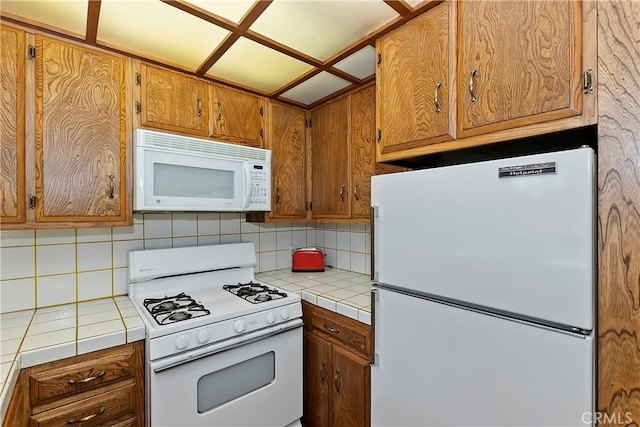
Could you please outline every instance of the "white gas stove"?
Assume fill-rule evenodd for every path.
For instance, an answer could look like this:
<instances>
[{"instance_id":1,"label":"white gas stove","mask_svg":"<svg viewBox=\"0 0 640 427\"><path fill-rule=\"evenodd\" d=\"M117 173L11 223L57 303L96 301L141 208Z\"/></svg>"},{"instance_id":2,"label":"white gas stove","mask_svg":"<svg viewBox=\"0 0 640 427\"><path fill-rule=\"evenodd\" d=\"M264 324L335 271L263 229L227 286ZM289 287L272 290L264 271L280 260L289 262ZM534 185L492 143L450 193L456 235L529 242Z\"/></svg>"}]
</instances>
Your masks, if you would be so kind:
<instances>
[{"instance_id":1,"label":"white gas stove","mask_svg":"<svg viewBox=\"0 0 640 427\"><path fill-rule=\"evenodd\" d=\"M302 312L300 296L255 280L254 269L256 256L253 242L221 245L137 251L130 253L129 296L144 322L146 331L148 426L201 425L298 425L302 412ZM179 385L181 399L186 399L187 403L177 403L174 392ZM290 405L280 405L283 394L289 396ZM248 405L264 409L271 418L260 411L250 410ZM250 379L237 382L248 375Z\"/></svg>"}]
</instances>

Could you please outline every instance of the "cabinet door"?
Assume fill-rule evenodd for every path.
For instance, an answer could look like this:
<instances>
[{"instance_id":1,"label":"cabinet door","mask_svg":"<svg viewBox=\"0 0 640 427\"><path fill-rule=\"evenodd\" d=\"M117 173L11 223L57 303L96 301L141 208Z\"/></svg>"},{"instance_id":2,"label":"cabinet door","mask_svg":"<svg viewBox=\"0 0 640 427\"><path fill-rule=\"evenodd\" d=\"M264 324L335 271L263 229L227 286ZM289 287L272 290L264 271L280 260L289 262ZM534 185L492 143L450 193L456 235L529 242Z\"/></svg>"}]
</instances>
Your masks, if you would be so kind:
<instances>
[{"instance_id":1,"label":"cabinet door","mask_svg":"<svg viewBox=\"0 0 640 427\"><path fill-rule=\"evenodd\" d=\"M272 179L273 185L271 210L270 217L288 219L292 221L306 221L307 150L306 137L306 114L304 110L276 103L270 103L270 112L268 116L270 121L269 132L269 146L272 151Z\"/></svg>"},{"instance_id":2,"label":"cabinet door","mask_svg":"<svg viewBox=\"0 0 640 427\"><path fill-rule=\"evenodd\" d=\"M311 147L312 193L312 216L317 219L328 218L349 218L350 212L349 206L350 200L349 159L347 98L343 97L312 110Z\"/></svg>"},{"instance_id":3,"label":"cabinet door","mask_svg":"<svg viewBox=\"0 0 640 427\"><path fill-rule=\"evenodd\" d=\"M1 29L0 54L0 77L1 83L0 106L0 217L2 223L19 223L25 221L25 106L25 32L3 25Z\"/></svg>"},{"instance_id":4,"label":"cabinet door","mask_svg":"<svg viewBox=\"0 0 640 427\"><path fill-rule=\"evenodd\" d=\"M581 2L569 0L513 1L489 1L481 0L460 2L459 7L458 128L458 137L464 137L547 121L581 114L582 107L581 76Z\"/></svg>"},{"instance_id":5,"label":"cabinet door","mask_svg":"<svg viewBox=\"0 0 640 427\"><path fill-rule=\"evenodd\" d=\"M370 369L369 362L338 346L333 346L332 363L333 386L331 390L331 400L332 409L331 413L334 426L364 427L369 426L370 410L369 406L370 398Z\"/></svg>"},{"instance_id":6,"label":"cabinet door","mask_svg":"<svg viewBox=\"0 0 640 427\"><path fill-rule=\"evenodd\" d=\"M379 63L376 71L378 128L380 129L379 160L384 160L384 155L439 142L451 140L455 137L455 110L454 103L450 101L450 76L453 72L455 53L450 52L454 45L453 38L455 34L455 1L446 1L378 40Z\"/></svg>"},{"instance_id":7,"label":"cabinet door","mask_svg":"<svg viewBox=\"0 0 640 427\"><path fill-rule=\"evenodd\" d=\"M141 69L141 95L142 105L141 112L142 116L141 121L142 125L168 130L204 136L208 135L209 118L208 113L208 96L207 83L178 73L142 64Z\"/></svg>"},{"instance_id":8,"label":"cabinet door","mask_svg":"<svg viewBox=\"0 0 640 427\"><path fill-rule=\"evenodd\" d=\"M212 86L213 93L212 100L213 127L211 132L211 136L220 138L227 141L259 148L263 147L262 128L262 117L261 113L262 101L260 97L232 89L219 86Z\"/></svg>"},{"instance_id":9,"label":"cabinet door","mask_svg":"<svg viewBox=\"0 0 640 427\"><path fill-rule=\"evenodd\" d=\"M351 218L370 218L370 205L371 176L375 171L375 89L372 85L364 89L351 95L350 115L351 127L351 173L352 177L351 188L352 195Z\"/></svg>"},{"instance_id":10,"label":"cabinet door","mask_svg":"<svg viewBox=\"0 0 640 427\"><path fill-rule=\"evenodd\" d=\"M36 35L36 121L35 125L37 221L122 221L127 218L126 199L126 123L124 69L124 59Z\"/></svg>"},{"instance_id":11,"label":"cabinet door","mask_svg":"<svg viewBox=\"0 0 640 427\"><path fill-rule=\"evenodd\" d=\"M305 427L327 427L329 424L329 388L330 376L332 371L329 362L329 355L330 345L324 340L309 332L305 331L304 336L304 421Z\"/></svg>"}]
</instances>

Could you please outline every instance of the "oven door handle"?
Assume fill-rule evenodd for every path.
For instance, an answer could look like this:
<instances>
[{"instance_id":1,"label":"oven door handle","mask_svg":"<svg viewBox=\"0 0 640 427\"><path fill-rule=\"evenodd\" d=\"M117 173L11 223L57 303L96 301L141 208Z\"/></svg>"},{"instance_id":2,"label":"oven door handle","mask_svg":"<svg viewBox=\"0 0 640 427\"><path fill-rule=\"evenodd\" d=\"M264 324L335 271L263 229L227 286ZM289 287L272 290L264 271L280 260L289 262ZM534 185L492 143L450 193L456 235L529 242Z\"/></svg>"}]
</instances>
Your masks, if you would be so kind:
<instances>
[{"instance_id":1,"label":"oven door handle","mask_svg":"<svg viewBox=\"0 0 640 427\"><path fill-rule=\"evenodd\" d=\"M155 374L178 366L183 364L209 356L218 353L226 351L258 341L298 328L303 327L303 320L299 318L265 329L263 329L236 337L228 339L224 341L166 358L156 362L151 361L151 367Z\"/></svg>"}]
</instances>

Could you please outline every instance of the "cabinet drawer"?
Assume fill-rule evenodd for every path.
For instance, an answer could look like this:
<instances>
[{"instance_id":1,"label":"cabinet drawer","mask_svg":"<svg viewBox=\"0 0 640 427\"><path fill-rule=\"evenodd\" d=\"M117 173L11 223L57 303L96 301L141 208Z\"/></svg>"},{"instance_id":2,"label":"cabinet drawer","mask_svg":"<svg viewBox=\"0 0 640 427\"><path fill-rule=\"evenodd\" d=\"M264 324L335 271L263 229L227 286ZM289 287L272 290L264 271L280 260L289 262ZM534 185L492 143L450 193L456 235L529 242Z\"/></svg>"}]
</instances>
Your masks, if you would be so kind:
<instances>
[{"instance_id":1,"label":"cabinet drawer","mask_svg":"<svg viewBox=\"0 0 640 427\"><path fill-rule=\"evenodd\" d=\"M104 386L105 392L85 398L79 397L78 401L45 411L31 417L31 427L66 427L76 425L80 425L84 427L94 426L127 425L125 420L135 418L135 405L137 388L134 379L122 381L111 386Z\"/></svg>"},{"instance_id":2,"label":"cabinet drawer","mask_svg":"<svg viewBox=\"0 0 640 427\"><path fill-rule=\"evenodd\" d=\"M307 329L332 342L348 348L365 358L368 359L371 351L370 332L370 326L340 314L306 303L303 303L304 313L304 319Z\"/></svg>"},{"instance_id":3,"label":"cabinet drawer","mask_svg":"<svg viewBox=\"0 0 640 427\"><path fill-rule=\"evenodd\" d=\"M32 407L81 392L93 389L99 386L107 385L119 380L135 377L136 362L135 358L136 350L132 344L128 344L114 349L108 349L95 352L38 366L31 369L30 378L30 398Z\"/></svg>"}]
</instances>

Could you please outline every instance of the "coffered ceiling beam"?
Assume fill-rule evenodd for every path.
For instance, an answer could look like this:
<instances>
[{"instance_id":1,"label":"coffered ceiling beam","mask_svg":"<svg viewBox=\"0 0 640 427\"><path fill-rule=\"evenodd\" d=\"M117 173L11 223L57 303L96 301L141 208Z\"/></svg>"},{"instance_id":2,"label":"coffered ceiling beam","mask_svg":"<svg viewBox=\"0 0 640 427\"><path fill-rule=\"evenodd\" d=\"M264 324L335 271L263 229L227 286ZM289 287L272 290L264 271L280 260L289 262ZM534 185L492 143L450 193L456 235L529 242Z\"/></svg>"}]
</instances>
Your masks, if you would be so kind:
<instances>
[{"instance_id":1,"label":"coffered ceiling beam","mask_svg":"<svg viewBox=\"0 0 640 427\"><path fill-rule=\"evenodd\" d=\"M89 43L96 44L99 18L101 7L101 0L90 0L88 3L87 18L86 25L85 40Z\"/></svg>"}]
</instances>

